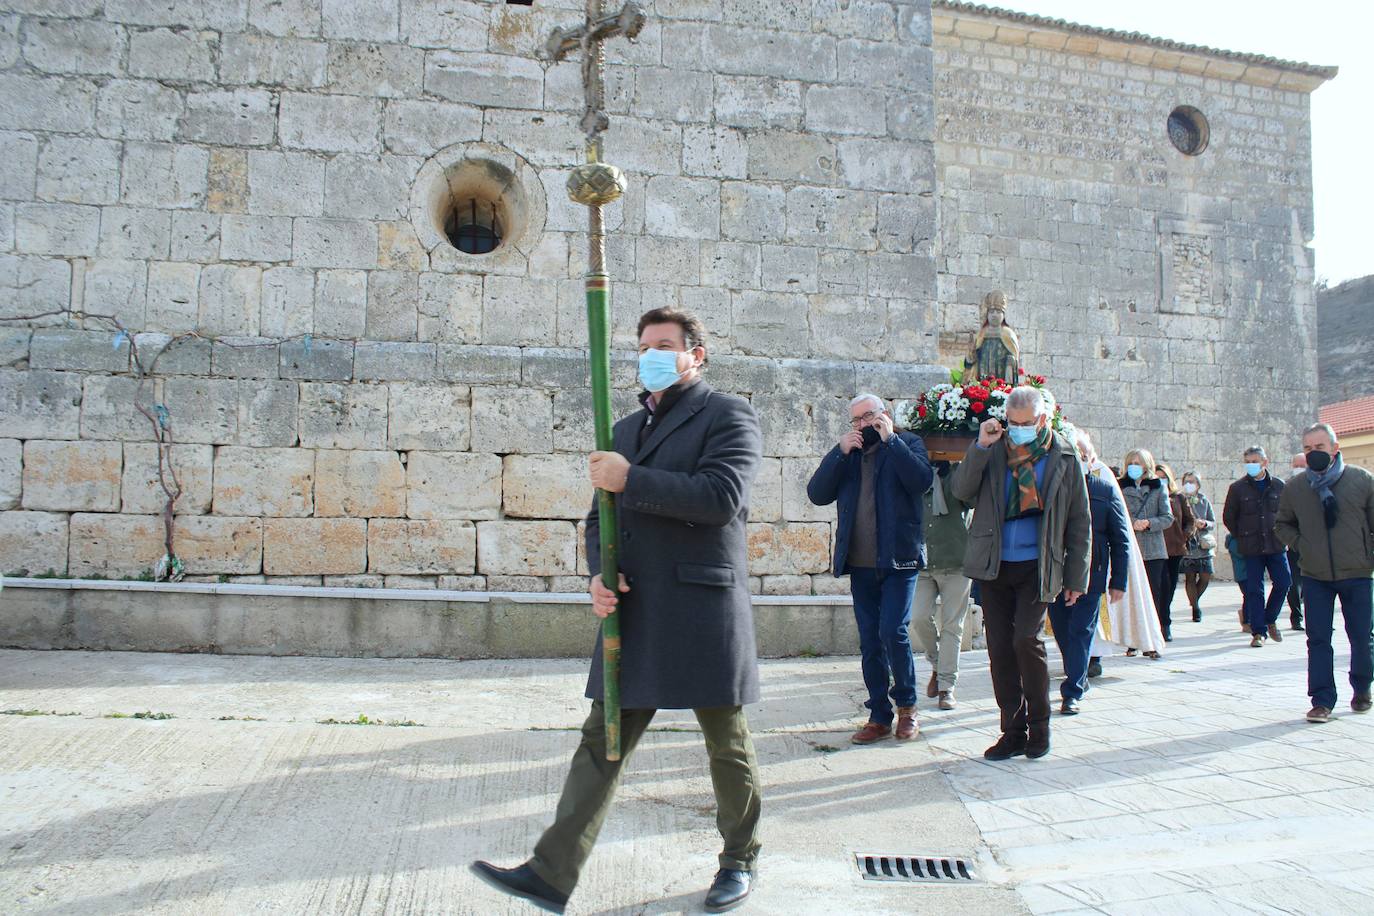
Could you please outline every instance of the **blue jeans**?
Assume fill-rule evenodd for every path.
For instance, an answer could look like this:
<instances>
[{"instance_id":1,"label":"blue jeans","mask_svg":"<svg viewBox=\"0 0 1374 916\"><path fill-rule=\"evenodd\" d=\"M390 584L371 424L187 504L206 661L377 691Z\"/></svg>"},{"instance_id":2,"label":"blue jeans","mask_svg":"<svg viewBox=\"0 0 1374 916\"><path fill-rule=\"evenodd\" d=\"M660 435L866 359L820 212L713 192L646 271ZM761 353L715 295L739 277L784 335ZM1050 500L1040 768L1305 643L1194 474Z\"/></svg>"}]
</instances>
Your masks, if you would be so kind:
<instances>
[{"instance_id":1,"label":"blue jeans","mask_svg":"<svg viewBox=\"0 0 1374 916\"><path fill-rule=\"evenodd\" d=\"M874 568L850 567L850 583L861 654L863 679L870 697L865 705L870 711L870 721L887 726L894 720L894 707L914 707L916 703L915 666L908 632L917 576L917 571L886 571L880 576Z\"/></svg>"},{"instance_id":2,"label":"blue jeans","mask_svg":"<svg viewBox=\"0 0 1374 916\"><path fill-rule=\"evenodd\" d=\"M1054 637L1062 655L1065 672L1065 679L1061 686L1061 698L1066 699L1081 700L1088 687L1087 670L1089 663L1090 651L1098 620L1102 592L1084 594L1071 607L1064 604L1062 595L1049 606L1048 610Z\"/></svg>"},{"instance_id":3,"label":"blue jeans","mask_svg":"<svg viewBox=\"0 0 1374 916\"><path fill-rule=\"evenodd\" d=\"M1285 553L1246 556L1246 576L1244 590L1244 604L1247 622L1253 635L1266 635L1268 626L1277 622L1291 582L1291 575ZM1266 602L1263 587L1263 576L1267 569L1271 583L1270 591Z\"/></svg>"},{"instance_id":4,"label":"blue jeans","mask_svg":"<svg viewBox=\"0 0 1374 916\"><path fill-rule=\"evenodd\" d=\"M1333 710L1337 698L1332 640L1335 599L1339 596L1346 631L1351 647L1350 684L1355 694L1369 694L1374 676L1374 613L1371 609L1372 584L1370 578L1352 578L1333 581L1326 581L1304 576L1302 590L1307 618L1306 622L1308 653L1308 692L1314 705Z\"/></svg>"}]
</instances>

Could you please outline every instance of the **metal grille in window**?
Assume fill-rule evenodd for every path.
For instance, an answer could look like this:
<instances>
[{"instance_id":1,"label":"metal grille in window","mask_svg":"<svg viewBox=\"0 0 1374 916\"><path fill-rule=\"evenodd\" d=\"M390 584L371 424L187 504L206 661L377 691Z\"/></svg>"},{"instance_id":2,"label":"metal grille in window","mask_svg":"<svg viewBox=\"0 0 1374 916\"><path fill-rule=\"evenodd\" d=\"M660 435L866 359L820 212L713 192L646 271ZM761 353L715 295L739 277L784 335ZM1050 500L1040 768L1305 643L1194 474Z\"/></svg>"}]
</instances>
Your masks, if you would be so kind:
<instances>
[{"instance_id":1,"label":"metal grille in window","mask_svg":"<svg viewBox=\"0 0 1374 916\"><path fill-rule=\"evenodd\" d=\"M445 233L456 249L469 254L485 254L493 251L501 244L501 229L495 203L480 203L474 198L465 204L459 203L449 215L445 224Z\"/></svg>"},{"instance_id":2,"label":"metal grille in window","mask_svg":"<svg viewBox=\"0 0 1374 916\"><path fill-rule=\"evenodd\" d=\"M1190 106L1179 106L1170 113L1167 123L1168 134L1171 142L1178 150L1186 155L1194 156L1200 154L1206 148L1209 138L1208 122L1199 110Z\"/></svg>"}]
</instances>

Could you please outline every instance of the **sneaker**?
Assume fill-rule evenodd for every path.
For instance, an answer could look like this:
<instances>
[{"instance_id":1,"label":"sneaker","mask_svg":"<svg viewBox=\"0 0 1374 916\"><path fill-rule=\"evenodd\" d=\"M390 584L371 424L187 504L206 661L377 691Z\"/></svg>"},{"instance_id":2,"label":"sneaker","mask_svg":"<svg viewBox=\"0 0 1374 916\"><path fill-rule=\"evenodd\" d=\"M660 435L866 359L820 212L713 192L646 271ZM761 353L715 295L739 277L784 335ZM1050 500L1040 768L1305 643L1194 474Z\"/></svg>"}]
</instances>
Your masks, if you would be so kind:
<instances>
[{"instance_id":1,"label":"sneaker","mask_svg":"<svg viewBox=\"0 0 1374 916\"><path fill-rule=\"evenodd\" d=\"M897 723L895 731L896 740L902 741L909 740L915 737L919 731L915 707L897 707Z\"/></svg>"},{"instance_id":2,"label":"sneaker","mask_svg":"<svg viewBox=\"0 0 1374 916\"><path fill-rule=\"evenodd\" d=\"M1282 642L1283 638L1277 624L1268 624L1268 635L1274 642Z\"/></svg>"},{"instance_id":3,"label":"sneaker","mask_svg":"<svg viewBox=\"0 0 1374 916\"><path fill-rule=\"evenodd\" d=\"M939 700L938 705L941 710L952 710L957 706L953 689L939 691Z\"/></svg>"},{"instance_id":4,"label":"sneaker","mask_svg":"<svg viewBox=\"0 0 1374 916\"><path fill-rule=\"evenodd\" d=\"M1089 665L1087 671L1087 676L1090 678L1102 677L1103 670L1100 657L1090 657Z\"/></svg>"},{"instance_id":5,"label":"sneaker","mask_svg":"<svg viewBox=\"0 0 1374 916\"><path fill-rule=\"evenodd\" d=\"M858 731L851 736L851 743L858 745L867 745L891 736L892 730L890 726L869 721Z\"/></svg>"},{"instance_id":6,"label":"sneaker","mask_svg":"<svg viewBox=\"0 0 1374 916\"><path fill-rule=\"evenodd\" d=\"M934 698L939 695L939 691L937 675L934 671L932 673L926 689L926 694L928 698Z\"/></svg>"},{"instance_id":7,"label":"sneaker","mask_svg":"<svg viewBox=\"0 0 1374 916\"><path fill-rule=\"evenodd\" d=\"M1259 635L1253 635L1250 644L1250 648L1256 648L1263 647L1264 643L1264 639Z\"/></svg>"},{"instance_id":8,"label":"sneaker","mask_svg":"<svg viewBox=\"0 0 1374 916\"><path fill-rule=\"evenodd\" d=\"M1368 692L1356 694L1351 701L1351 707L1354 712L1359 713L1365 713L1370 711L1371 707L1371 694Z\"/></svg>"},{"instance_id":9,"label":"sneaker","mask_svg":"<svg viewBox=\"0 0 1374 916\"><path fill-rule=\"evenodd\" d=\"M1331 710L1325 707L1319 706L1314 706L1306 715L1306 721L1313 723L1325 723L1331 721Z\"/></svg>"},{"instance_id":10,"label":"sneaker","mask_svg":"<svg viewBox=\"0 0 1374 916\"><path fill-rule=\"evenodd\" d=\"M1027 736L1023 734L1003 734L993 746L984 751L985 759L999 761L1026 754Z\"/></svg>"}]
</instances>

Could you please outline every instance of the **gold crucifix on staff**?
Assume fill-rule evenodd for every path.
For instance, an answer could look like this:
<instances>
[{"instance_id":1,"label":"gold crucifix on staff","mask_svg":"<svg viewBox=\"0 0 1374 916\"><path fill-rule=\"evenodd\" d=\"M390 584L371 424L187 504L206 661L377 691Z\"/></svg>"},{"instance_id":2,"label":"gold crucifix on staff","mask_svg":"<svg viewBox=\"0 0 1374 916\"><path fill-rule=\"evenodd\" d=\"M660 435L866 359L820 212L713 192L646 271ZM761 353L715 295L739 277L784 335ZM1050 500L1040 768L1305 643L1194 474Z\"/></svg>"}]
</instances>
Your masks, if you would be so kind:
<instances>
[{"instance_id":1,"label":"gold crucifix on staff","mask_svg":"<svg viewBox=\"0 0 1374 916\"><path fill-rule=\"evenodd\" d=\"M622 171L601 161L601 135L610 124L604 109L604 41L615 36L633 40L643 27L646 17L638 5L628 1L617 14L602 15L602 0L587 0L586 23L572 30L555 29L546 43L546 56L556 61L581 48L585 109L580 123L586 137L586 162L572 171L566 184L570 199L588 207L588 269L585 278L589 339L589 359L594 410L595 450L612 451L612 406L610 388L610 325L609 278L605 263L604 206L619 198L627 187ZM620 760L620 628L618 612L604 617L601 634L607 760ZM614 494L597 489L600 581L614 585L618 581L617 524Z\"/></svg>"}]
</instances>

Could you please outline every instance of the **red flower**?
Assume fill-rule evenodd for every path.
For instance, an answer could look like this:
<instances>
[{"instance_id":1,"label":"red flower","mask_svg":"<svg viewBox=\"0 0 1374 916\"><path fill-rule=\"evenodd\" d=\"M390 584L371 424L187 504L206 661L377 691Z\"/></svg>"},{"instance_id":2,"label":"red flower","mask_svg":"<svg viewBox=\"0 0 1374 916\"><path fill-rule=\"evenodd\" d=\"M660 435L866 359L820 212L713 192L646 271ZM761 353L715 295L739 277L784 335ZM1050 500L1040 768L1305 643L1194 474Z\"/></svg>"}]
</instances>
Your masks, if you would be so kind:
<instances>
[{"instance_id":1,"label":"red flower","mask_svg":"<svg viewBox=\"0 0 1374 916\"><path fill-rule=\"evenodd\" d=\"M1019 370L1018 368L1019 375L1023 376L1027 374L1025 369L1024 368L1020 368Z\"/></svg>"},{"instance_id":2,"label":"red flower","mask_svg":"<svg viewBox=\"0 0 1374 916\"><path fill-rule=\"evenodd\" d=\"M924 418L927 414L928 410L925 404L919 404L917 410L919 417Z\"/></svg>"},{"instance_id":3,"label":"red flower","mask_svg":"<svg viewBox=\"0 0 1374 916\"><path fill-rule=\"evenodd\" d=\"M1036 375L1035 380L1036 384L1040 385L1044 385L1046 382L1046 377L1042 375Z\"/></svg>"},{"instance_id":4,"label":"red flower","mask_svg":"<svg viewBox=\"0 0 1374 916\"><path fill-rule=\"evenodd\" d=\"M982 413L984 410L986 405L981 401L973 401L970 405L971 410L975 413Z\"/></svg>"}]
</instances>

